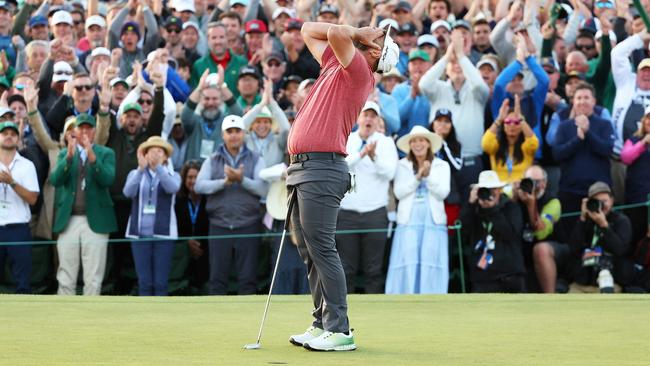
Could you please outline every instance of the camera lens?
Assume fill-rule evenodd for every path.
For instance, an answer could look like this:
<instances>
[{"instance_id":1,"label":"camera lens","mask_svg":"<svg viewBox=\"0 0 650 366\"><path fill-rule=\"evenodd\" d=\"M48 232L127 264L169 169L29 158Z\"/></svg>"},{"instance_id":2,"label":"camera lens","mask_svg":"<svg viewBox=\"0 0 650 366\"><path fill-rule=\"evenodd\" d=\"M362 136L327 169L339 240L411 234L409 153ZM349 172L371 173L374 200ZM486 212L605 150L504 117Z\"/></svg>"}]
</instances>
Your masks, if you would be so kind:
<instances>
[{"instance_id":1,"label":"camera lens","mask_svg":"<svg viewBox=\"0 0 650 366\"><path fill-rule=\"evenodd\" d=\"M591 212L597 213L597 212L601 211L602 202L596 199L591 198L587 201L586 206L587 210Z\"/></svg>"},{"instance_id":2,"label":"camera lens","mask_svg":"<svg viewBox=\"0 0 650 366\"><path fill-rule=\"evenodd\" d=\"M523 191L527 193L532 194L534 189L534 181L529 178L525 178L520 181L519 188Z\"/></svg>"}]
</instances>

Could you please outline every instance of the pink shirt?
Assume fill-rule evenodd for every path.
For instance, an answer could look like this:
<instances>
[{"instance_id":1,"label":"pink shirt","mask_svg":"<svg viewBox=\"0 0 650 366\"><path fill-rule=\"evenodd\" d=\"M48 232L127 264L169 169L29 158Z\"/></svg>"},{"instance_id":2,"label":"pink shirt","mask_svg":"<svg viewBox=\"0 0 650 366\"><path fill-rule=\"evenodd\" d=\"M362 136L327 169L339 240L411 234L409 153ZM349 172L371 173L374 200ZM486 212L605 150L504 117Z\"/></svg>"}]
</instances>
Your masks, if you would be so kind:
<instances>
[{"instance_id":1,"label":"pink shirt","mask_svg":"<svg viewBox=\"0 0 650 366\"><path fill-rule=\"evenodd\" d=\"M333 152L346 155L346 144L352 128L356 122L368 96L374 88L374 77L371 69L361 52L355 49L355 55L347 68L343 68L336 57L332 49L328 46L324 52L322 58L321 74L312 87L292 126L288 139L288 150L290 154L296 154L310 152Z\"/></svg>"}]
</instances>

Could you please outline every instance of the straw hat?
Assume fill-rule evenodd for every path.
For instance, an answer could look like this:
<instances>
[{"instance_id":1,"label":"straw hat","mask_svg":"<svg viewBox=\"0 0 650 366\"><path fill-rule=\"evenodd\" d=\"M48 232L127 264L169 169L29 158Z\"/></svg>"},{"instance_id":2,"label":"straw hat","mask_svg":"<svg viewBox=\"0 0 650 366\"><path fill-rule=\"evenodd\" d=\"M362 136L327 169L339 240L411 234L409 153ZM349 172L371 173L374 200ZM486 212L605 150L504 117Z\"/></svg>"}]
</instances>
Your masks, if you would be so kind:
<instances>
[{"instance_id":1,"label":"straw hat","mask_svg":"<svg viewBox=\"0 0 650 366\"><path fill-rule=\"evenodd\" d=\"M442 138L436 134L428 130L424 126L415 125L409 133L399 138L396 145L403 152L408 154L410 150L410 140L415 137L421 137L426 138L430 142L432 151L434 154L441 148L442 144Z\"/></svg>"},{"instance_id":2,"label":"straw hat","mask_svg":"<svg viewBox=\"0 0 650 366\"><path fill-rule=\"evenodd\" d=\"M166 153L168 158L172 155L173 149L172 145L165 141L162 137L158 136L152 136L141 144L137 149L146 153L146 150L152 147L158 147L163 149Z\"/></svg>"}]
</instances>

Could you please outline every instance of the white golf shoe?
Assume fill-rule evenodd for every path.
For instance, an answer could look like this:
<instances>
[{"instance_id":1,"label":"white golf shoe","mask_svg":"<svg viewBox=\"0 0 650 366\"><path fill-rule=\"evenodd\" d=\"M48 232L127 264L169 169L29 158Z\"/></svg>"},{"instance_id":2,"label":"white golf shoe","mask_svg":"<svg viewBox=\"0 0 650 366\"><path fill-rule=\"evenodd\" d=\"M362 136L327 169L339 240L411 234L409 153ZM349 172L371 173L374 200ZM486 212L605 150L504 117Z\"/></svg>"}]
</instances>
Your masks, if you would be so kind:
<instances>
[{"instance_id":1,"label":"white golf shoe","mask_svg":"<svg viewBox=\"0 0 650 366\"><path fill-rule=\"evenodd\" d=\"M303 346L305 342L312 340L318 337L325 332L324 330L316 327L312 325L302 334L290 336L289 341L293 344L297 346Z\"/></svg>"},{"instance_id":2,"label":"white golf shoe","mask_svg":"<svg viewBox=\"0 0 650 366\"><path fill-rule=\"evenodd\" d=\"M344 333L335 333L327 331L324 331L320 336L304 343L303 347L312 351L352 351L357 348L351 331L347 335Z\"/></svg>"}]
</instances>

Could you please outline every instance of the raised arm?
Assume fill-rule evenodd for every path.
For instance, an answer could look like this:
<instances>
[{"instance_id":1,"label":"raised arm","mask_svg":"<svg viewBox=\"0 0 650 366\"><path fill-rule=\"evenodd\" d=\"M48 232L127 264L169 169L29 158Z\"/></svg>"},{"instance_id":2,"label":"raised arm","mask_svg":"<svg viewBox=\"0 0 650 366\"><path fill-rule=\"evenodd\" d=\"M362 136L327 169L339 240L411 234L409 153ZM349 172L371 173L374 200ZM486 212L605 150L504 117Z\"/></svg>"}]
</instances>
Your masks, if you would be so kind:
<instances>
[{"instance_id":1,"label":"raised arm","mask_svg":"<svg viewBox=\"0 0 650 366\"><path fill-rule=\"evenodd\" d=\"M380 51L380 46L373 41L380 37L383 33L382 29L369 27L357 28L345 25L335 25L326 23L308 22L303 25L301 32L305 43L316 60L322 65L322 56L328 45L331 47L340 64L345 68L351 63L355 53L354 41L355 41Z\"/></svg>"}]
</instances>

